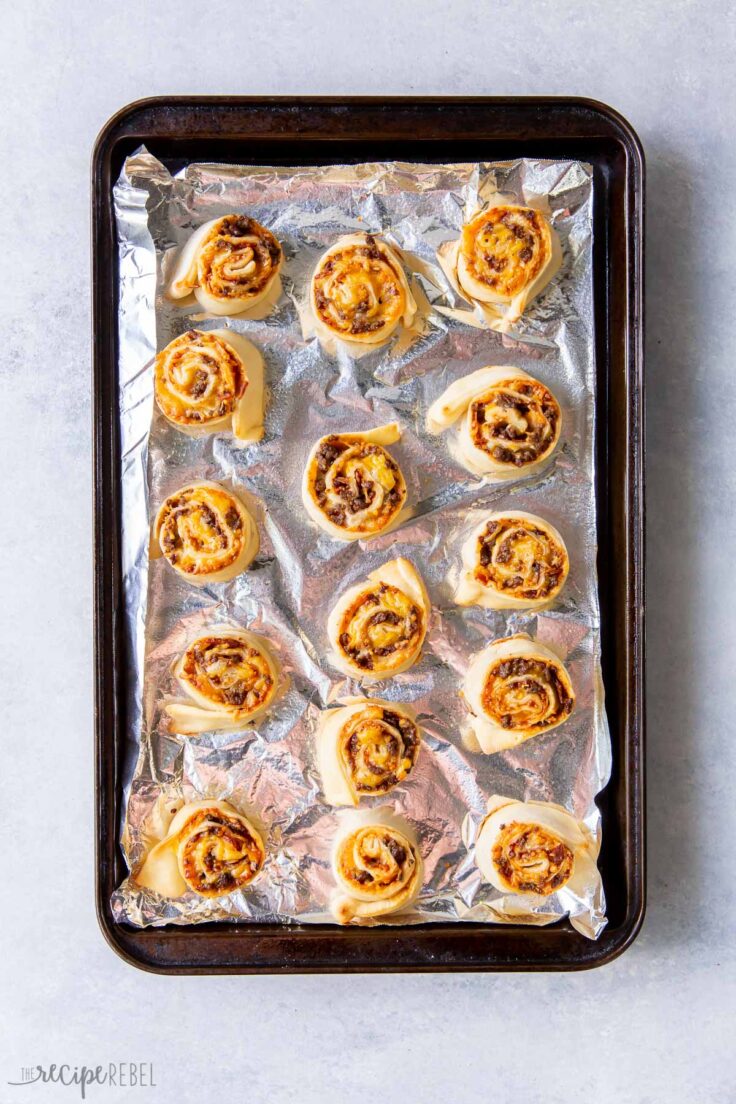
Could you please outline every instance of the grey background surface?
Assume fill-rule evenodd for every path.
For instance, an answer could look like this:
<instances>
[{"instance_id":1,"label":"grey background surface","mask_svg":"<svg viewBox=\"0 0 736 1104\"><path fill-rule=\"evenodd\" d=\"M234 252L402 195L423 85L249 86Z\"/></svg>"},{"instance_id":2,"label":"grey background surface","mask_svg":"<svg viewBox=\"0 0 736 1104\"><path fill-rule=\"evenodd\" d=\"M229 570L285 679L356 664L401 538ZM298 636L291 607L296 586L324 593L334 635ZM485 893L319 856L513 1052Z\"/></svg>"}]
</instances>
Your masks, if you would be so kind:
<instances>
[{"instance_id":1,"label":"grey background surface","mask_svg":"<svg viewBox=\"0 0 736 1104\"><path fill-rule=\"evenodd\" d=\"M240 4L53 2L5 2L2 12L0 375L4 501L0 516L3 655L0 912L3 940L0 1102L79 1099L77 1088L8 1085L26 1064L153 1061L157 1089L89 1089L91 1100L301 1102L486 1100L554 1104L559 1101L714 1102L734 1100L734 881L730 866L734 836L735 592L729 564L736 538L732 434L736 401L734 286L736 148L734 141L736 14L728 2L556 3L409 2ZM91 524L88 170L93 137L111 113L145 94L192 93L573 94L593 96L618 108L638 129L648 158L648 523L649 910L643 933L630 952L610 966L584 975L159 978L124 966L103 943L93 912L92 782Z\"/></svg>"}]
</instances>

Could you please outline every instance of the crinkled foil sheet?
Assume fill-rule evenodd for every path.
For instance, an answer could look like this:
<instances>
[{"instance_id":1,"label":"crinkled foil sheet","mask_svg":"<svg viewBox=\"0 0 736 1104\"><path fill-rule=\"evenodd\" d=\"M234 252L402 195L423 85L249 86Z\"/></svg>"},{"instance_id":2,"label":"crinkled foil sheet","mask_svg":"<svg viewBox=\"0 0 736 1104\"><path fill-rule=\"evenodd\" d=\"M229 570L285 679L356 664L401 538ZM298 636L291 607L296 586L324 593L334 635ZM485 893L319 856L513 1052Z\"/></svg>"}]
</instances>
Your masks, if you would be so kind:
<instances>
[{"instance_id":1,"label":"crinkled foil sheet","mask_svg":"<svg viewBox=\"0 0 736 1104\"><path fill-rule=\"evenodd\" d=\"M297 168L258 168L192 164L174 176L143 148L127 160L114 192L119 238L120 423L122 446L124 616L129 652L129 702L122 847L133 870L145 852L145 823L161 792L228 799L241 811L253 810L267 830L268 863L251 888L213 902L192 894L167 902L126 879L112 897L115 917L135 925L190 924L213 919L283 923L330 921L331 851L341 812L324 804L314 760L313 733L320 708L361 687L336 673L327 656L326 620L337 595L387 559L404 554L417 565L429 588L434 610L422 658L412 669L367 691L416 706L426 740L411 779L374 805L389 805L416 827L425 866L425 885L414 911L387 922L520 922L501 907L501 895L481 878L471 847L491 794L559 802L599 833L600 817L594 799L610 775L610 743L602 698L594 488L595 378L592 301L592 173L580 162L518 160L504 163L435 165L387 163ZM270 228L284 244L283 293L274 311L262 321L235 316L225 323L250 339L264 354L269 395L264 440L243 449L224 433L195 440L176 431L154 410L152 364L156 351L193 325L209 330L224 322L166 302L162 293L175 250L201 222L232 212L247 212ZM546 202L563 247L563 270L509 335L471 327L436 311L437 306L461 307L436 263L436 251L493 190L525 202ZM550 385L564 409L564 445L545 474L516 484L484 485L450 458L447 437L432 438L423 428L427 407L451 381L489 363L520 366ZM319 254L340 235L358 230L377 232L405 251L428 316L424 334L398 353L394 343L356 359L342 349L332 356L303 334L299 311ZM291 685L275 709L246 733L179 737L168 734L161 702L175 691L170 666L194 632L224 620L251 627L272 641ZM465 750L461 734L467 715L458 691L468 661L489 640L524 630L555 649L569 667L578 705L566 724L515 749L488 757ZM395 532L348 545L330 539L308 520L301 505L300 480L309 449L322 434L366 428L397 419L404 435L392 450L405 475L415 516ZM545 612L495 612L452 604L462 535L480 511L503 507L537 511L562 531L568 545L572 569L560 603ZM199 478L231 481L257 509L262 547L253 568L230 583L200 589L189 586L160 559L148 561L149 518L166 495ZM569 911L577 929L594 938L606 924L603 898L576 899L562 890L526 921L545 924Z\"/></svg>"}]
</instances>

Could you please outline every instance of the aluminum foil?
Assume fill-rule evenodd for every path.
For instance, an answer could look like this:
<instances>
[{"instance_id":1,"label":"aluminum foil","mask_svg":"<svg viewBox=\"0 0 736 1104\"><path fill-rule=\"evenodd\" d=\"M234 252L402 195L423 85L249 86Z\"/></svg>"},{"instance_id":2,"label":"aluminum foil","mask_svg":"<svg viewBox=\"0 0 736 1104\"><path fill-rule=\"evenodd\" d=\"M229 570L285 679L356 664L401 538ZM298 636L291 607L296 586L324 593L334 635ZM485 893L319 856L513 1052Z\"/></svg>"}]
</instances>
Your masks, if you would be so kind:
<instances>
[{"instance_id":1,"label":"aluminum foil","mask_svg":"<svg viewBox=\"0 0 736 1104\"><path fill-rule=\"evenodd\" d=\"M439 921L520 922L503 908L500 893L482 880L472 848L490 794L558 802L599 833L601 820L594 799L610 775L610 744L602 697L594 490L595 376L591 277L592 173L580 162L522 160L492 164L363 164L348 166L276 168L191 164L175 176L143 148L127 160L114 192L119 238L120 421L122 450L124 616L130 664L124 818L120 841L131 870L145 855L148 823L161 796L226 798L265 827L268 859L251 888L213 901L191 894L167 901L125 880L112 897L115 917L136 925L187 924L216 919L267 922L330 922L331 849L343 812L323 803L312 737L321 707L361 688L335 671L327 656L326 620L337 595L387 559L404 554L417 565L429 589L434 611L422 658L410 671L370 688L373 695L414 704L425 737L416 768L405 784L371 804L389 806L413 825L423 855L426 882L412 913L385 920L401 924ZM191 326L220 328L224 321L168 302L162 294L175 252L201 222L232 212L245 211L269 227L284 245L283 295L267 318L230 317L225 324L248 337L264 355L268 396L265 439L243 448L226 433L196 439L177 432L154 408L152 362L156 352ZM564 444L544 474L512 484L484 485L452 460L447 439L426 434L425 411L451 381L489 363L523 367L551 387L563 407ZM441 312L441 308L463 308L435 261L439 244L458 235L464 220L494 191L546 207L563 245L562 271L509 334L476 328ZM331 355L301 327L305 294L316 260L339 235L358 230L377 232L404 252L426 320L422 335L354 358L341 347ZM524 630L556 650L570 670L578 703L567 723L512 750L486 757L466 749L461 735L468 717L458 692L469 658L490 640ZM171 665L195 631L223 621L250 627L272 641L290 687L271 713L246 733L170 736L161 702L175 691ZM322 434L367 428L396 419L404 430L400 444L391 447L406 479L414 516L395 532L349 545L332 540L309 521L301 505L300 480L309 450ZM545 612L498 612L455 606L452 600L462 538L482 511L506 507L538 512L564 533L572 568L560 602ZM253 567L230 583L194 589L161 559L148 561L149 522L163 498L185 483L217 478L242 491L257 513L262 546ZM595 938L606 924L602 894L579 900L562 890L526 921L545 924L568 912L579 931Z\"/></svg>"}]
</instances>

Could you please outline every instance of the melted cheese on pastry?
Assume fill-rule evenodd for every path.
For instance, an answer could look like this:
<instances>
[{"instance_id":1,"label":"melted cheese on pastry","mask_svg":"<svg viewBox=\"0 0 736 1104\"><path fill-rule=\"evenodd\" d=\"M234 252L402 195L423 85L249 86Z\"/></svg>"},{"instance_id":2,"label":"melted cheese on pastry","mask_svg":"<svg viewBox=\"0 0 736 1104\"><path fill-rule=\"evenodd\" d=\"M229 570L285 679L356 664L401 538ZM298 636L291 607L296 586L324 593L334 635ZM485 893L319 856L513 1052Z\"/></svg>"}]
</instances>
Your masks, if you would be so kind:
<instances>
[{"instance_id":1,"label":"melted cheese on pastry","mask_svg":"<svg viewBox=\"0 0 736 1104\"><path fill-rule=\"evenodd\" d=\"M174 816L163 839L153 846L134 879L138 885L170 898L181 897L188 889L204 897L219 897L236 891L250 884L262 868L265 858L265 850L261 836L249 820L235 811L229 803L222 801L199 800L184 805Z\"/></svg>"},{"instance_id":2,"label":"melted cheese on pastry","mask_svg":"<svg viewBox=\"0 0 736 1104\"><path fill-rule=\"evenodd\" d=\"M490 643L470 662L463 685L463 695L471 713L471 726L483 752L489 754L513 747L541 733L549 731L564 722L573 711L575 696L567 670L557 656L549 649L523 633Z\"/></svg>"},{"instance_id":3,"label":"melted cheese on pastry","mask_svg":"<svg viewBox=\"0 0 736 1104\"><path fill-rule=\"evenodd\" d=\"M422 877L422 862L417 848L409 836L377 812L369 821L345 831L338 837L333 856L333 869L339 892L332 901L332 913L340 924L364 923L407 908L415 899L421 889Z\"/></svg>"},{"instance_id":4,"label":"melted cheese on pastry","mask_svg":"<svg viewBox=\"0 0 736 1104\"><path fill-rule=\"evenodd\" d=\"M225 626L213 628L201 634L191 642L174 666L174 674L181 689L190 701L169 701L165 707L170 718L172 731L184 734L194 734L215 730L239 730L251 723L271 706L279 687L279 669L265 639L251 632Z\"/></svg>"},{"instance_id":5,"label":"melted cheese on pastry","mask_svg":"<svg viewBox=\"0 0 736 1104\"><path fill-rule=\"evenodd\" d=\"M457 441L458 460L470 471L493 481L523 478L539 470L549 463L560 437L562 418L558 402L546 387L521 369L501 366L489 366L453 382L430 407L427 416L427 430L436 435L446 430L464 414Z\"/></svg>"},{"instance_id":6,"label":"melted cheese on pastry","mask_svg":"<svg viewBox=\"0 0 736 1104\"><path fill-rule=\"evenodd\" d=\"M243 502L232 492L213 482L199 482L182 488L164 501L155 518L151 548L151 558L163 555L175 570L193 584L201 586L230 580L248 568L257 553L260 543L256 524Z\"/></svg>"},{"instance_id":7,"label":"melted cheese on pastry","mask_svg":"<svg viewBox=\"0 0 736 1104\"><path fill-rule=\"evenodd\" d=\"M317 757L326 800L333 805L358 805L361 798L383 795L405 780L415 765L421 741L419 728L406 706L377 699L367 699L324 711L321 716L316 736Z\"/></svg>"},{"instance_id":8,"label":"melted cheese on pastry","mask_svg":"<svg viewBox=\"0 0 736 1104\"><path fill-rule=\"evenodd\" d=\"M494 795L489 801L488 812L481 826L475 845L476 862L486 880L502 893L529 895L532 900L547 897L564 888L578 896L593 895L600 885L600 876L596 864L599 843L584 823L577 820L561 806L552 803L537 801L522 802Z\"/></svg>"},{"instance_id":9,"label":"melted cheese on pastry","mask_svg":"<svg viewBox=\"0 0 736 1104\"><path fill-rule=\"evenodd\" d=\"M231 315L250 310L267 296L278 275L283 259L283 252L280 244L271 232L255 220L246 216L233 214L209 221L199 228L186 243L177 262L168 291L170 297L176 299L187 297L192 291L204 310L216 315Z\"/></svg>"},{"instance_id":10,"label":"melted cheese on pastry","mask_svg":"<svg viewBox=\"0 0 736 1104\"><path fill-rule=\"evenodd\" d=\"M388 562L369 574L365 582L349 589L337 603L328 620L328 633L336 665L347 674L364 679L388 678L412 666L419 656L427 629L430 607L429 599L421 577L411 563L402 557Z\"/></svg>"},{"instance_id":11,"label":"melted cheese on pastry","mask_svg":"<svg viewBox=\"0 0 736 1104\"><path fill-rule=\"evenodd\" d=\"M242 336L229 330L202 331L190 330L168 344L157 357L154 365L155 396L158 407L169 422L185 433L194 434L213 431L231 426L235 436L241 440L256 441L263 437L263 361L255 347Z\"/></svg>"},{"instance_id":12,"label":"melted cheese on pastry","mask_svg":"<svg viewBox=\"0 0 736 1104\"><path fill-rule=\"evenodd\" d=\"M476 604L490 609L541 608L555 599L564 585L569 569L569 561L564 541L556 529L537 515L520 511L503 511L489 514L474 528L463 545L462 553L463 571L454 600L461 605Z\"/></svg>"},{"instance_id":13,"label":"melted cheese on pastry","mask_svg":"<svg viewBox=\"0 0 736 1104\"><path fill-rule=\"evenodd\" d=\"M392 423L367 432L332 434L319 439L310 453L302 482L302 499L308 514L322 529L338 539L348 541L369 538L387 530L397 523L406 499L406 485L402 474L396 462L383 446L398 441L401 434L397 423Z\"/></svg>"},{"instance_id":14,"label":"melted cheese on pastry","mask_svg":"<svg viewBox=\"0 0 736 1104\"><path fill-rule=\"evenodd\" d=\"M311 289L311 307L318 334L364 345L384 344L402 321L406 327L411 324L417 309L398 253L384 242L367 232L343 236L320 258L312 278Z\"/></svg>"}]
</instances>

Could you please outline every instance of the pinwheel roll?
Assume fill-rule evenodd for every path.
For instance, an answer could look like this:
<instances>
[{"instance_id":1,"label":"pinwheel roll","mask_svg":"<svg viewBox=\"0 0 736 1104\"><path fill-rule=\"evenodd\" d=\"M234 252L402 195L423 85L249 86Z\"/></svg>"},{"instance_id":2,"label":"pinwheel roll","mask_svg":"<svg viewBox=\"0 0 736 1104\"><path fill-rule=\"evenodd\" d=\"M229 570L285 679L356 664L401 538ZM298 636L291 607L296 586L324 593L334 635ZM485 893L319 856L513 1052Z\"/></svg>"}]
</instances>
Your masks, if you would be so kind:
<instances>
[{"instance_id":1,"label":"pinwheel roll","mask_svg":"<svg viewBox=\"0 0 736 1104\"><path fill-rule=\"evenodd\" d=\"M247 569L257 553L260 544L256 524L243 502L232 492L215 482L199 482L182 488L164 501L155 518L151 548L152 559L162 554L175 570L194 585L202 586L229 580Z\"/></svg>"},{"instance_id":2,"label":"pinwheel roll","mask_svg":"<svg viewBox=\"0 0 736 1104\"><path fill-rule=\"evenodd\" d=\"M245 630L224 626L210 629L193 640L176 662L173 670L179 686L189 701L169 701L165 707L170 718L172 731L182 734L195 734L215 730L239 731L271 707L279 687L279 667L264 638Z\"/></svg>"},{"instance_id":3,"label":"pinwheel roll","mask_svg":"<svg viewBox=\"0 0 736 1104\"><path fill-rule=\"evenodd\" d=\"M333 854L333 869L339 892L332 900L332 913L340 924L365 923L409 907L418 895L422 882L422 861L416 844L409 836L409 830L386 810L379 810L364 822L347 826L339 836Z\"/></svg>"},{"instance_id":4,"label":"pinwheel roll","mask_svg":"<svg viewBox=\"0 0 736 1104\"><path fill-rule=\"evenodd\" d=\"M494 795L489 801L488 812L481 826L475 845L476 862L486 880L502 893L529 895L533 898L548 897L563 888L579 896L593 896L600 887L600 875L597 868L598 842L590 830L559 805L537 801L522 802Z\"/></svg>"},{"instance_id":5,"label":"pinwheel roll","mask_svg":"<svg viewBox=\"0 0 736 1104\"><path fill-rule=\"evenodd\" d=\"M503 511L486 515L467 538L462 550L463 570L454 600L461 605L475 604L491 609L540 608L548 604L558 596L567 578L569 561L564 541L556 529L537 515L520 511Z\"/></svg>"},{"instance_id":6,"label":"pinwheel roll","mask_svg":"<svg viewBox=\"0 0 736 1104\"><path fill-rule=\"evenodd\" d=\"M397 523L407 495L404 478L396 462L383 446L399 441L401 434L398 424L392 423L366 432L331 434L320 439L310 453L302 484L302 498L307 513L320 527L332 536L344 541L367 539L387 530Z\"/></svg>"},{"instance_id":7,"label":"pinwheel roll","mask_svg":"<svg viewBox=\"0 0 736 1104\"><path fill-rule=\"evenodd\" d=\"M551 730L564 722L574 709L575 697L569 676L561 661L554 653L525 634L517 635L492 642L471 661L464 680L463 693L471 714L471 725L482 751L489 754L513 747L541 733Z\"/></svg>"},{"instance_id":8,"label":"pinwheel roll","mask_svg":"<svg viewBox=\"0 0 736 1104\"><path fill-rule=\"evenodd\" d=\"M333 805L358 805L361 798L384 795L407 778L415 764L421 743L420 730L406 706L377 699L366 699L323 711L316 737L317 758L326 800Z\"/></svg>"},{"instance_id":9,"label":"pinwheel roll","mask_svg":"<svg viewBox=\"0 0 736 1104\"><path fill-rule=\"evenodd\" d=\"M427 428L430 433L440 434L464 415L457 442L457 458L468 470L493 482L526 477L548 464L560 438L562 419L560 407L552 393L540 382L517 367L490 366L478 370L450 385L428 411Z\"/></svg>"},{"instance_id":10,"label":"pinwheel roll","mask_svg":"<svg viewBox=\"0 0 736 1104\"><path fill-rule=\"evenodd\" d=\"M384 344L403 320L405 326L411 325L417 309L398 253L384 242L367 232L343 236L320 258L312 278L311 291L311 306L318 334L364 345Z\"/></svg>"},{"instance_id":11,"label":"pinwheel roll","mask_svg":"<svg viewBox=\"0 0 736 1104\"><path fill-rule=\"evenodd\" d=\"M457 288L470 302L494 309L508 324L516 321L535 297L544 289L560 268L561 252L558 238L545 216L538 210L521 206L497 203L482 211L463 227L460 239L441 247L439 256L443 267Z\"/></svg>"},{"instance_id":12,"label":"pinwheel roll","mask_svg":"<svg viewBox=\"0 0 736 1104\"><path fill-rule=\"evenodd\" d=\"M363 679L379 679L391 677L412 666L419 657L427 628L430 610L429 598L421 578L411 563L402 557L388 562L369 574L365 582L349 589L340 599L328 619L328 634L333 651L335 664L346 674Z\"/></svg>"},{"instance_id":13,"label":"pinwheel roll","mask_svg":"<svg viewBox=\"0 0 736 1104\"><path fill-rule=\"evenodd\" d=\"M203 308L214 315L229 315L248 311L263 300L269 292L279 272L283 258L281 245L270 231L255 220L244 215L231 214L205 223L187 241L178 259L168 291L170 298L181 299L193 293Z\"/></svg>"},{"instance_id":14,"label":"pinwheel roll","mask_svg":"<svg viewBox=\"0 0 736 1104\"><path fill-rule=\"evenodd\" d=\"M188 889L204 897L218 897L232 893L249 885L262 868L265 858L264 844L259 833L249 820L238 813L225 801L198 800L184 805L172 818L164 838L152 848L134 879L140 886L170 898L181 897Z\"/></svg>"},{"instance_id":15,"label":"pinwheel roll","mask_svg":"<svg viewBox=\"0 0 736 1104\"><path fill-rule=\"evenodd\" d=\"M229 330L202 331L190 330L168 344L156 358L154 370L156 402L165 418L183 432L194 435L204 432L211 432L231 426L235 436L241 440L256 441L263 437L263 361L257 349L242 336Z\"/></svg>"}]
</instances>

